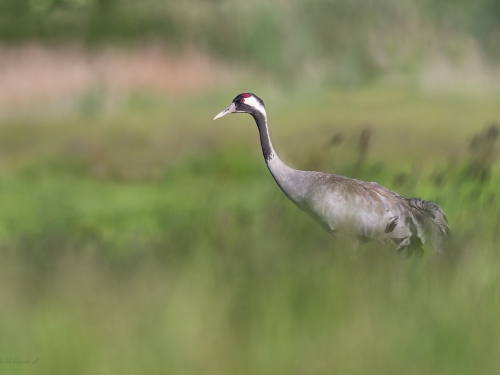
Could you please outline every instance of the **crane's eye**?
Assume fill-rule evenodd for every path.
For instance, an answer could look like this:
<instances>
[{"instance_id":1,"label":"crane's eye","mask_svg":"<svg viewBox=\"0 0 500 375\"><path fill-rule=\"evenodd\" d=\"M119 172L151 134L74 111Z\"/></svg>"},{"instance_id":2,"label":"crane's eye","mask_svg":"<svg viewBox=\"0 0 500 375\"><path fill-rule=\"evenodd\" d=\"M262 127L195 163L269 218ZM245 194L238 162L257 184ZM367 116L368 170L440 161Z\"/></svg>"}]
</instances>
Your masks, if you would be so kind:
<instances>
[{"instance_id":1,"label":"crane's eye","mask_svg":"<svg viewBox=\"0 0 500 375\"><path fill-rule=\"evenodd\" d=\"M242 99L241 98L239 102L241 103L244 103L245 101L245 99L243 98Z\"/></svg>"}]
</instances>

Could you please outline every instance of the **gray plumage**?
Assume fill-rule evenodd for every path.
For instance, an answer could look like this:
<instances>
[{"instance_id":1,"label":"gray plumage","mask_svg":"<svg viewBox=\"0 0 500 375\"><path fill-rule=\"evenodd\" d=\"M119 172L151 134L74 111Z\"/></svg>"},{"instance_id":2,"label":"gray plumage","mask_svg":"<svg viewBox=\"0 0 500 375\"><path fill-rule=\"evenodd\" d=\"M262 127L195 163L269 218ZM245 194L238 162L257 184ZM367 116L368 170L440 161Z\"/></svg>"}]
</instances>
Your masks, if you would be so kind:
<instances>
[{"instance_id":1,"label":"gray plumage","mask_svg":"<svg viewBox=\"0 0 500 375\"><path fill-rule=\"evenodd\" d=\"M214 118L216 119L230 113L248 113L253 116L258 127L264 156L267 165L276 182L291 201L311 216L326 230L334 236L341 235L348 236L357 244L374 240L384 243L390 243L397 246L398 253L405 250L407 258L414 254L419 258L423 255L422 244L428 243L438 252L443 255L451 255L454 246L444 211L435 203L415 198L405 198L386 188L375 183L362 181L338 175L318 172L295 170L285 165L276 154L269 137L265 107L263 101L253 94L240 94L233 101L230 106Z\"/></svg>"}]
</instances>

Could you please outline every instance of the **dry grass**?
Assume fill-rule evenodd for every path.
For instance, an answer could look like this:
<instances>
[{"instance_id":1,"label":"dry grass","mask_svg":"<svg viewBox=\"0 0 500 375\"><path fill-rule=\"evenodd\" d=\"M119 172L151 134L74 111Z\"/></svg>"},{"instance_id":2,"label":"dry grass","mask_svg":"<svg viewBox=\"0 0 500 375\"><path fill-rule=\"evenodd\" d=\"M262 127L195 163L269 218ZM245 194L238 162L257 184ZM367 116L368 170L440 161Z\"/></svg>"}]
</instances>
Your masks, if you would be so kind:
<instances>
[{"instance_id":1,"label":"dry grass","mask_svg":"<svg viewBox=\"0 0 500 375\"><path fill-rule=\"evenodd\" d=\"M453 93L458 91L465 92L469 95L474 94L483 94L498 93L500 85L500 66L488 60L483 50L479 47L477 42L470 38L463 37L458 40L454 39L448 40L449 46L446 46L441 43L436 43L427 60L420 69L418 80L419 86L424 90L428 92L444 92ZM457 50L454 55L446 54L442 50L453 49L450 45L455 47Z\"/></svg>"},{"instance_id":2,"label":"dry grass","mask_svg":"<svg viewBox=\"0 0 500 375\"><path fill-rule=\"evenodd\" d=\"M33 104L65 102L95 90L109 99L121 98L135 92L149 92L165 95L187 95L211 87L222 78L223 65L206 54L192 51L180 53L155 44L146 45L123 49L109 46L91 50L76 46L50 46L39 44L30 44L16 47L0 47L0 111L4 112L13 109L25 108Z\"/></svg>"}]
</instances>

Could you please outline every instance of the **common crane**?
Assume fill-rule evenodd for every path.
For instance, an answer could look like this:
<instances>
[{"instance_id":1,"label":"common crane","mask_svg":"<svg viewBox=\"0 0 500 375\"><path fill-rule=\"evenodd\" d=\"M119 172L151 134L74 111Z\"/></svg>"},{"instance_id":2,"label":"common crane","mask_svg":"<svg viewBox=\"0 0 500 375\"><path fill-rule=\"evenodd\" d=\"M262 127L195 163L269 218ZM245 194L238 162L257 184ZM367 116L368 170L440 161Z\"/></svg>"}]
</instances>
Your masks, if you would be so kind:
<instances>
[{"instance_id":1,"label":"common crane","mask_svg":"<svg viewBox=\"0 0 500 375\"><path fill-rule=\"evenodd\" d=\"M366 182L338 175L311 171L304 171L292 169L283 163L275 152L270 139L264 102L253 93L242 93L235 98L230 105L216 116L214 120L232 113L247 113L253 116L258 127L263 155L269 170L280 188L292 202L315 219L327 231L334 236L346 235L352 239L355 246L372 240L395 245L399 253L405 250L407 259L414 254L417 260L423 256L423 244L428 243L439 253L445 256L452 255L454 246L445 214L437 204L417 198L405 198L388 189L373 182Z\"/></svg>"}]
</instances>

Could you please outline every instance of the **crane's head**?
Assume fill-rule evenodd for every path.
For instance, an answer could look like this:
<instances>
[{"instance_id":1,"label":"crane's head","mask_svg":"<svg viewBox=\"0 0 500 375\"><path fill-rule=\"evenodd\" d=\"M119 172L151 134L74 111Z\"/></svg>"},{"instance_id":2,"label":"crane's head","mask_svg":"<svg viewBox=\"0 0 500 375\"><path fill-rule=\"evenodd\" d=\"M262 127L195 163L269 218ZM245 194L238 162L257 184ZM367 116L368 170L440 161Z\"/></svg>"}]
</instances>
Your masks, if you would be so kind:
<instances>
[{"instance_id":1,"label":"crane's head","mask_svg":"<svg viewBox=\"0 0 500 375\"><path fill-rule=\"evenodd\" d=\"M231 113L248 113L254 115L261 115L266 116L265 106L263 101L258 97L251 93L242 93L235 98L232 102L231 105L222 111L216 116L215 116L214 120L224 116Z\"/></svg>"}]
</instances>

